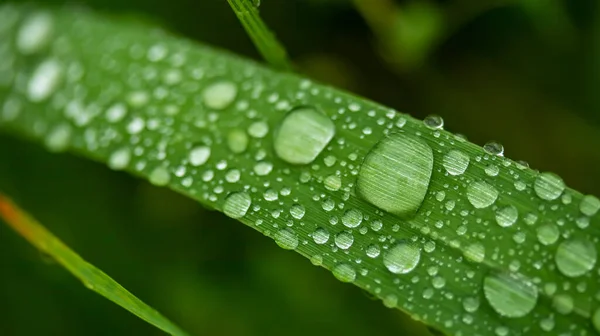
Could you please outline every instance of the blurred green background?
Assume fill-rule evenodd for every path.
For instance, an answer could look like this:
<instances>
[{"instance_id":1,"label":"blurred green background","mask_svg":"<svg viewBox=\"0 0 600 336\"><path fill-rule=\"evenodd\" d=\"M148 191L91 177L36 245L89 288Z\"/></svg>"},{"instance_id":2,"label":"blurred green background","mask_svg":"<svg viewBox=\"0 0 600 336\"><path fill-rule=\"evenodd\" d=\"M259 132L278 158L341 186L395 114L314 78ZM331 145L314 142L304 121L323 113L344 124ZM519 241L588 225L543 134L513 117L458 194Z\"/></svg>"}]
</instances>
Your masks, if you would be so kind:
<instances>
[{"instance_id":1,"label":"blurred green background","mask_svg":"<svg viewBox=\"0 0 600 336\"><path fill-rule=\"evenodd\" d=\"M528 161L534 169L555 171L571 186L585 193L600 194L600 93L600 3L596 0L440 0L436 1L352 0L261 0L260 13L284 44L300 72L422 118L431 113L443 116L448 130L460 133L479 145L493 139L505 145L507 157ZM283 250L257 232L174 193L68 154L50 154L38 146L0 134L0 187L85 258L108 273L129 290L195 335L377 335L381 334L428 335L426 329L395 310L387 309L357 288L337 282L327 271L316 267L297 254ZM40 254L7 227L0 226L0 335L161 335L158 331L88 290L47 257ZM128 19L159 25L178 34L258 59L256 51L225 0L87 0L80 5Z\"/></svg>"}]
</instances>

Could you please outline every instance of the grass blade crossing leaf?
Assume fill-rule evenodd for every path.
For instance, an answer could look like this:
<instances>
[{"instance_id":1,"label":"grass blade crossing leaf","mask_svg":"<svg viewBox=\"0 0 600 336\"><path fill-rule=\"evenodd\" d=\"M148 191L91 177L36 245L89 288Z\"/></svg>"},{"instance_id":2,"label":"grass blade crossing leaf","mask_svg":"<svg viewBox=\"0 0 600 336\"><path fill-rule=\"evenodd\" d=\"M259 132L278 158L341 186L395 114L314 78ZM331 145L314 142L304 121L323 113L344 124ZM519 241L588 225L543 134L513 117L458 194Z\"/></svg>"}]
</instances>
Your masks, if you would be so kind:
<instances>
[{"instance_id":1,"label":"grass blade crossing leaf","mask_svg":"<svg viewBox=\"0 0 600 336\"><path fill-rule=\"evenodd\" d=\"M280 247L298 252L331 271L341 281L350 282L378 296L386 306L399 308L434 328L453 335L590 334L600 329L599 276L596 266L600 231L598 224L600 201L569 188L553 173L540 173L503 156L503 146L490 142L482 148L444 130L444 121L435 115L420 121L394 110L293 74L279 73L230 54L129 23L109 20L93 14L63 10L49 11L6 6L0 10L0 58L12 61L2 69L0 128L41 141L52 151L70 150L149 179L155 185L166 186L240 221L272 238Z\"/></svg>"},{"instance_id":2,"label":"grass blade crossing leaf","mask_svg":"<svg viewBox=\"0 0 600 336\"><path fill-rule=\"evenodd\" d=\"M279 42L260 17L256 5L250 0L227 0L242 25L265 60L272 66L281 70L291 70L291 65L289 61L287 53L283 45Z\"/></svg>"},{"instance_id":3,"label":"grass blade crossing leaf","mask_svg":"<svg viewBox=\"0 0 600 336\"><path fill-rule=\"evenodd\" d=\"M103 272L83 259L39 223L19 208L9 199L0 193L0 217L13 229L43 253L50 256L81 281L85 286L122 307L143 320L172 335L179 336L186 336L187 334L155 310L144 303Z\"/></svg>"}]
</instances>

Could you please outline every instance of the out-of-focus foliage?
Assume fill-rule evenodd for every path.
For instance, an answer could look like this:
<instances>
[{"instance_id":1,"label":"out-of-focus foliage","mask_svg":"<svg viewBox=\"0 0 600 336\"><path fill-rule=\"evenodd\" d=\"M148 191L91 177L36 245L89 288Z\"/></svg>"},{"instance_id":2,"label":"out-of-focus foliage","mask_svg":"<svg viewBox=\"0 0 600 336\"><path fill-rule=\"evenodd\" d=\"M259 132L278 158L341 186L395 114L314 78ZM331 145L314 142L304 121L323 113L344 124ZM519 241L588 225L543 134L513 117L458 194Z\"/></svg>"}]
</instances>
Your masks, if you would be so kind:
<instances>
[{"instance_id":1,"label":"out-of-focus foliage","mask_svg":"<svg viewBox=\"0 0 600 336\"><path fill-rule=\"evenodd\" d=\"M477 144L494 138L504 144L510 157L527 159L533 168L558 172L569 185L585 193L600 194L600 180L596 173L600 163L600 110L600 96L595 92L600 85L600 4L593 0L499 0L486 2L461 0L429 1L368 0L370 10L379 5L394 9L382 12L386 17L370 16L352 0L261 0L260 14L288 49L299 70L322 81L345 88L419 117L434 113L445 117L447 129L465 134ZM427 335L427 331L399 313L367 300L358 288L340 285L328 272L311 266L296 254L282 251L252 230L173 193L69 155L50 155L40 148L2 136L0 140L0 188L17 199L62 239L137 295L193 333L217 335L316 334L364 335L389 333ZM159 332L78 286L72 278L42 255L37 254L5 227L0 226L0 292L2 332L8 335L127 335L132 329L151 336ZM186 36L257 58L256 52L225 0L128 1L87 0L81 5L137 20L150 20ZM383 36L375 21L398 30Z\"/></svg>"}]
</instances>

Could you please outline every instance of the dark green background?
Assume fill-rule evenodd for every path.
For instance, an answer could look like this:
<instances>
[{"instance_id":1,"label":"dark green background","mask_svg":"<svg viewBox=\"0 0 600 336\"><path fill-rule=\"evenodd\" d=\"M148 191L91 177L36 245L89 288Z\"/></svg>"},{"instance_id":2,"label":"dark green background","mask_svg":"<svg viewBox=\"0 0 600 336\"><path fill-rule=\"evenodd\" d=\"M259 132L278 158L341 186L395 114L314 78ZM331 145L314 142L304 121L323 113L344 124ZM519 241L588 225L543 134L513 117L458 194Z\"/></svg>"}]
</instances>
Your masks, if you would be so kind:
<instances>
[{"instance_id":1,"label":"dark green background","mask_svg":"<svg viewBox=\"0 0 600 336\"><path fill-rule=\"evenodd\" d=\"M585 193L600 194L600 44L600 4L595 0L560 1L556 0L469 0L423 1L368 0L372 6L389 2L395 9L366 23L349 0L262 0L261 15L287 47L298 71L422 118L429 114L443 115L448 130L464 134L478 145L494 138L505 145L507 156L528 161L534 169L554 171L562 176L569 185ZM79 253L140 297L195 335L427 335L425 329L397 311L387 309L355 287L337 282L327 271L315 267L296 253L283 251L272 242L251 229L169 191L67 154L49 154L39 146L0 135L0 189L8 193ZM0 226L0 335L160 335L160 332L90 291L5 226ZM225 0L116 1L90 0L81 4L129 20L158 24L180 35L215 45L254 58L259 57ZM421 32L433 28L438 23L437 38L404 39L406 30ZM391 27L385 35L372 33L373 23ZM438 16L419 15L424 8Z\"/></svg>"}]
</instances>

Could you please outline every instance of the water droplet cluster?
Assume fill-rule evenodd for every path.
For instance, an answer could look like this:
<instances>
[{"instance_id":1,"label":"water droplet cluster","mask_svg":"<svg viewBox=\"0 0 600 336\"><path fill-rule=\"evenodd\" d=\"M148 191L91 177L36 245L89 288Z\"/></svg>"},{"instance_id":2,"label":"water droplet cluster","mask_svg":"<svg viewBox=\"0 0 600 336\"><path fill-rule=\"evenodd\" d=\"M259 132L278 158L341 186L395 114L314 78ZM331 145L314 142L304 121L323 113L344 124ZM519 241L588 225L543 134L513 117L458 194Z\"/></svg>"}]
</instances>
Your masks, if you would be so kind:
<instances>
[{"instance_id":1,"label":"water droplet cluster","mask_svg":"<svg viewBox=\"0 0 600 336\"><path fill-rule=\"evenodd\" d=\"M533 171L524 164L505 159L503 146L493 141L481 148L443 130L444 120L435 114L421 122L391 110L295 77L275 75L257 65L157 33L110 22L80 13L29 12L7 5L0 7L0 101L0 127L11 127L39 139L52 151L74 150L105 159L109 167L146 176L153 185L170 187L251 226L273 239L282 249L295 250L309 257L313 264L328 268L339 281L352 282L378 296L389 307L400 307L437 328L455 335L542 335L550 331L560 334L579 335L600 331L600 294L597 258L599 240L593 230L598 224L600 201L593 195L584 196L566 187L558 175Z\"/></svg>"}]
</instances>

